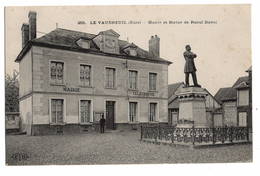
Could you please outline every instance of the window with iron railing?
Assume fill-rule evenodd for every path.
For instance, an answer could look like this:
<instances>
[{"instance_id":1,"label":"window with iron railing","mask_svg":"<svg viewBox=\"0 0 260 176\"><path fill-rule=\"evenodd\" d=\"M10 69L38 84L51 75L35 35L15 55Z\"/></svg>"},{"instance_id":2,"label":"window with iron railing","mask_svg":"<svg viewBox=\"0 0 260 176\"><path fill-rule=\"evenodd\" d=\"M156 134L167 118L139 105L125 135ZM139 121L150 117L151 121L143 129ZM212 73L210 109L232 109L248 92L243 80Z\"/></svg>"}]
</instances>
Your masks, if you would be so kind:
<instances>
[{"instance_id":1,"label":"window with iron railing","mask_svg":"<svg viewBox=\"0 0 260 176\"><path fill-rule=\"evenodd\" d=\"M86 86L90 87L91 85L91 66L89 65L85 65L81 64L80 67L80 83L82 86Z\"/></svg>"},{"instance_id":2,"label":"window with iron railing","mask_svg":"<svg viewBox=\"0 0 260 176\"><path fill-rule=\"evenodd\" d=\"M105 88L115 88L115 68L108 68L107 66L106 70L105 75L106 73L105 82Z\"/></svg>"},{"instance_id":3,"label":"window with iron railing","mask_svg":"<svg viewBox=\"0 0 260 176\"><path fill-rule=\"evenodd\" d=\"M157 87L156 83L157 85L157 73L149 73L149 90L152 91L156 91Z\"/></svg>"},{"instance_id":4,"label":"window with iron railing","mask_svg":"<svg viewBox=\"0 0 260 176\"><path fill-rule=\"evenodd\" d=\"M87 123L91 122L91 101L89 100L80 100L80 122L83 123Z\"/></svg>"},{"instance_id":5,"label":"window with iron railing","mask_svg":"<svg viewBox=\"0 0 260 176\"><path fill-rule=\"evenodd\" d=\"M138 72L137 71L129 70L129 89L131 89L136 90L137 88L137 78Z\"/></svg>"},{"instance_id":6,"label":"window with iron railing","mask_svg":"<svg viewBox=\"0 0 260 176\"><path fill-rule=\"evenodd\" d=\"M51 83L56 84L63 84L64 82L64 64L63 62L51 61L50 66L50 75Z\"/></svg>"},{"instance_id":7,"label":"window with iron railing","mask_svg":"<svg viewBox=\"0 0 260 176\"><path fill-rule=\"evenodd\" d=\"M130 122L136 122L137 120L137 102L130 102L129 105L129 118Z\"/></svg>"},{"instance_id":8,"label":"window with iron railing","mask_svg":"<svg viewBox=\"0 0 260 176\"><path fill-rule=\"evenodd\" d=\"M157 103L150 103L149 106L149 121L151 122L156 121L157 106Z\"/></svg>"},{"instance_id":9,"label":"window with iron railing","mask_svg":"<svg viewBox=\"0 0 260 176\"><path fill-rule=\"evenodd\" d=\"M51 99L51 123L57 124L65 122L64 121L64 100L62 99Z\"/></svg>"}]
</instances>

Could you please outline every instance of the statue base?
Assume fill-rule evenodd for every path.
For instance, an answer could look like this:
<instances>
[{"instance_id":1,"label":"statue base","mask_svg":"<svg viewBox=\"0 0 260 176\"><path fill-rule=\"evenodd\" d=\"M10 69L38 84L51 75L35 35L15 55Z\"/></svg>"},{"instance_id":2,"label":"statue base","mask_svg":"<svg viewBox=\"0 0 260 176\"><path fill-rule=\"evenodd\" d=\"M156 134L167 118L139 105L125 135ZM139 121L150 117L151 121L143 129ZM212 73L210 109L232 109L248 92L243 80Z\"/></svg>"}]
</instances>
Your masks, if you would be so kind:
<instances>
[{"instance_id":1,"label":"statue base","mask_svg":"<svg viewBox=\"0 0 260 176\"><path fill-rule=\"evenodd\" d=\"M205 103L207 94L203 88L191 86L189 87L184 87L180 89L177 93L177 95L179 102L179 120L176 127L180 127L189 128L193 126L196 127L208 127L206 116L206 108Z\"/></svg>"}]
</instances>

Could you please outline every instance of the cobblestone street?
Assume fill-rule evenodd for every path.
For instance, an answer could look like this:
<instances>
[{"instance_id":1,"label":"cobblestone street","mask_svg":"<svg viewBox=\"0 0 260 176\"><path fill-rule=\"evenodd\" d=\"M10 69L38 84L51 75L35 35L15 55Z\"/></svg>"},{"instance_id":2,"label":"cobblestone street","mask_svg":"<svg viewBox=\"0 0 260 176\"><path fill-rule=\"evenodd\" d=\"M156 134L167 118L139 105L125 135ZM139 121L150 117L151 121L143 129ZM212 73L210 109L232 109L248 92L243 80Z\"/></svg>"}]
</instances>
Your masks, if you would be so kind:
<instances>
[{"instance_id":1,"label":"cobblestone street","mask_svg":"<svg viewBox=\"0 0 260 176\"><path fill-rule=\"evenodd\" d=\"M58 164L148 164L171 163L205 163L238 162L252 162L252 145L250 144L227 146L215 147L196 149L192 149L184 147L176 147L165 145L160 145L145 143L139 141L140 133L136 131L114 131L112 132L106 132L105 134L93 133L74 135L63 135L41 136L11 135L6 135L6 161L7 165L35 165Z\"/></svg>"}]
</instances>

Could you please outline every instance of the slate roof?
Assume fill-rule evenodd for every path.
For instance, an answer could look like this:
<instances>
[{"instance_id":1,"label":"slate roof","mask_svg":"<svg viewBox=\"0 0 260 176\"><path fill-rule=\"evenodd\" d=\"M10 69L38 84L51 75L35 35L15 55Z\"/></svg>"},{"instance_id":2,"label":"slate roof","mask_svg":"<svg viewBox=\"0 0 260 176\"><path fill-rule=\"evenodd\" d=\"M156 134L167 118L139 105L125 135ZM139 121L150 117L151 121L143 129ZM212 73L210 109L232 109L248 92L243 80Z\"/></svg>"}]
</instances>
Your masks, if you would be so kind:
<instances>
[{"instance_id":1,"label":"slate roof","mask_svg":"<svg viewBox=\"0 0 260 176\"><path fill-rule=\"evenodd\" d=\"M248 85L249 85L249 77L247 76L242 76L244 77L239 77L232 87L235 88L239 86L240 84L244 82L245 83Z\"/></svg>"},{"instance_id":2,"label":"slate roof","mask_svg":"<svg viewBox=\"0 0 260 176\"><path fill-rule=\"evenodd\" d=\"M215 94L214 98L219 102L223 103L225 101L236 101L237 97L237 92L235 88L231 87L227 87L225 88L220 88L216 94Z\"/></svg>"},{"instance_id":3,"label":"slate roof","mask_svg":"<svg viewBox=\"0 0 260 176\"><path fill-rule=\"evenodd\" d=\"M82 52L109 56L135 60L140 60L142 61L158 63L171 64L171 62L163 59L161 58L153 58L149 53L149 52L137 46L137 56L131 56L126 54L123 50L123 49L131 43L128 42L123 40L119 40L119 46L120 52L119 54L115 54L105 53L99 50L98 46L95 43L92 39L96 37L98 35L88 33L70 30L59 28L58 28L39 38L34 39L28 42L24 48L22 50L17 57L15 61L18 62L20 61L30 48L33 45L38 46L42 46L52 48L69 50L78 52ZM81 38L91 40L90 47L90 49L85 49L78 46L76 42L76 41Z\"/></svg>"},{"instance_id":4,"label":"slate roof","mask_svg":"<svg viewBox=\"0 0 260 176\"><path fill-rule=\"evenodd\" d=\"M175 83L168 85L168 98L171 97L174 93L175 95L175 93L180 86L185 84L182 82L177 82L179 83Z\"/></svg>"},{"instance_id":5,"label":"slate roof","mask_svg":"<svg viewBox=\"0 0 260 176\"><path fill-rule=\"evenodd\" d=\"M176 95L176 92L180 86L184 85L184 83L182 82L177 82L179 83L175 83L168 85L168 108L170 109L175 108L173 109L178 109L179 107L179 103L178 99Z\"/></svg>"}]
</instances>

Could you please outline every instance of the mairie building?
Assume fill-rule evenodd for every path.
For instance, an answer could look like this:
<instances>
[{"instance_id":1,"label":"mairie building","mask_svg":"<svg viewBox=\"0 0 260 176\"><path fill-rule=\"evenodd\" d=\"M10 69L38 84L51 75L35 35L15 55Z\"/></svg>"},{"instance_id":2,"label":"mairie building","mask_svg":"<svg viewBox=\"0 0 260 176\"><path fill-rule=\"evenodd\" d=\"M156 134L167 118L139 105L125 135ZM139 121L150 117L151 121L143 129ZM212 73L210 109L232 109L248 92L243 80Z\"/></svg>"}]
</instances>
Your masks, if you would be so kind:
<instances>
[{"instance_id":1,"label":"mairie building","mask_svg":"<svg viewBox=\"0 0 260 176\"><path fill-rule=\"evenodd\" d=\"M22 26L22 49L15 61L19 64L20 80L19 99L20 113L22 121L22 130L29 135L39 135L63 133L80 133L90 130L99 120L102 115L106 118L106 129L130 129L135 126L145 123L168 123L168 67L171 62L160 58L160 40L158 36L152 36L148 42L149 47L149 51L144 50L134 44L119 39L119 34L112 29L104 31L97 31L97 34L92 34L64 29L57 28L49 33L37 38L36 12L29 12L29 24L24 23Z\"/></svg>"}]
</instances>

